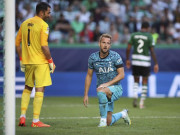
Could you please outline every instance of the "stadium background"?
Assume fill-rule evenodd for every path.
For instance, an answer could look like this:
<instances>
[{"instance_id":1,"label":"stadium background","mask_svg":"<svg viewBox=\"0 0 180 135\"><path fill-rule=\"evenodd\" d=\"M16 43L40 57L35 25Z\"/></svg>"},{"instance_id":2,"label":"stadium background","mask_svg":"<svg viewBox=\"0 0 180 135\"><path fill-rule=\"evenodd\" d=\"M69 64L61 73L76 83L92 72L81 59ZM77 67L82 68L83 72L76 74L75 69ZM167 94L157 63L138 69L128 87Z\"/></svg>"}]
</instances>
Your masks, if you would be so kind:
<instances>
[{"instance_id":1,"label":"stadium background","mask_svg":"<svg viewBox=\"0 0 180 135\"><path fill-rule=\"evenodd\" d=\"M52 8L52 14L50 20L48 23L50 27L49 44L54 61L56 65L56 70L54 74L52 74L53 85L47 88L45 95L48 96L83 96L84 88L84 84L87 68L87 62L89 55L93 52L98 51L98 46L97 41L100 34L105 33L110 33L113 37L113 42L112 49L118 52L122 57L125 63L125 49L131 33L140 30L141 22L145 20L149 22L152 27L151 32L156 43L155 49L160 68L160 72L157 74L153 74L150 76L149 83L150 89L149 87L148 97L180 97L180 64L179 60L180 56L180 4L179 0L42 0L48 2ZM35 10L35 6L40 0L16 0L16 33L23 21L34 16ZM21 97L21 94L24 87L24 74L20 72L18 56L16 57L16 97ZM126 76L122 82L124 90L123 97L132 97L131 89L133 80L131 75L131 71L125 68ZM96 79L94 74L89 96L96 96L96 89L95 87ZM4 37L3 23L0 24L0 43L3 44L3 35ZM3 22L3 11L1 7L1 22ZM3 78L0 78L0 82L2 82ZM0 66L4 65L1 61Z\"/></svg>"}]
</instances>

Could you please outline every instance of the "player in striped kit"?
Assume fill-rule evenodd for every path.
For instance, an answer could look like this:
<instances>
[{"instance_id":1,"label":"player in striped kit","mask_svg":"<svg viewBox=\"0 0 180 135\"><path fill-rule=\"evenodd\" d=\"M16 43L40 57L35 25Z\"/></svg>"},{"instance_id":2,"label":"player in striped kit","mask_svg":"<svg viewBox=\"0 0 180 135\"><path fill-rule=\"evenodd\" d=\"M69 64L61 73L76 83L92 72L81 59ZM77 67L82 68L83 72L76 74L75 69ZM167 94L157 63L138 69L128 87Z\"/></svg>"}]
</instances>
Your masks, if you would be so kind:
<instances>
[{"instance_id":1,"label":"player in striped kit","mask_svg":"<svg viewBox=\"0 0 180 135\"><path fill-rule=\"evenodd\" d=\"M124 73L123 62L119 54L116 52L109 50L111 46L111 36L107 34L103 34L102 36L101 34L99 41L100 51L94 53L90 55L88 62L88 69L86 78L85 82L84 103L86 107L88 103L88 93L91 83L93 72L94 71L96 72L97 80L97 94L99 101L99 107L101 119L100 118L100 123L98 127L104 127L109 126L113 124L118 120L121 118L123 118L125 122L129 125L131 124L131 121L128 115L127 109L124 109L123 111L113 114L114 105L114 101L118 100L121 97L123 90L121 86L120 82L124 77Z\"/></svg>"},{"instance_id":2,"label":"player in striped kit","mask_svg":"<svg viewBox=\"0 0 180 135\"><path fill-rule=\"evenodd\" d=\"M129 69L132 64L132 73L134 77L134 84L133 88L134 96L133 106L136 107L137 107L138 92L139 86L139 79L141 75L142 77L142 90L141 97L140 101L139 106L141 109L144 108L144 102L146 98L147 94L148 86L148 78L150 74L151 61L151 57L152 56L153 59L155 64L154 65L154 72L157 73L159 69L158 63L156 57L154 50L155 43L154 42L152 36L148 31L149 31L149 23L147 22L143 22L142 25L141 30L140 32L136 32L132 34L127 46L126 53L126 65L128 69ZM132 60L132 62L131 63L129 57L130 53L131 47L133 47ZM151 54L151 56L150 57L150 52Z\"/></svg>"}]
</instances>

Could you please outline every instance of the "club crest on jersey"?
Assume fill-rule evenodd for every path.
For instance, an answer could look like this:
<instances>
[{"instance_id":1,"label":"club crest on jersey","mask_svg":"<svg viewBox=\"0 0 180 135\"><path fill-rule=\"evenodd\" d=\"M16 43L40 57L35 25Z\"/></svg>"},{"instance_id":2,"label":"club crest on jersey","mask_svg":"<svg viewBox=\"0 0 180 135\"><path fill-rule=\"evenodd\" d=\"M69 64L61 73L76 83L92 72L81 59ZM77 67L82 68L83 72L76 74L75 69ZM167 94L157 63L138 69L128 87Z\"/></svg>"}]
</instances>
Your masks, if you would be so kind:
<instances>
[{"instance_id":1,"label":"club crest on jersey","mask_svg":"<svg viewBox=\"0 0 180 135\"><path fill-rule=\"evenodd\" d=\"M117 61L117 63L120 63L122 60L120 57Z\"/></svg>"},{"instance_id":2,"label":"club crest on jersey","mask_svg":"<svg viewBox=\"0 0 180 135\"><path fill-rule=\"evenodd\" d=\"M114 71L113 68L109 67L100 67L99 69L99 73L109 73L110 71Z\"/></svg>"}]
</instances>

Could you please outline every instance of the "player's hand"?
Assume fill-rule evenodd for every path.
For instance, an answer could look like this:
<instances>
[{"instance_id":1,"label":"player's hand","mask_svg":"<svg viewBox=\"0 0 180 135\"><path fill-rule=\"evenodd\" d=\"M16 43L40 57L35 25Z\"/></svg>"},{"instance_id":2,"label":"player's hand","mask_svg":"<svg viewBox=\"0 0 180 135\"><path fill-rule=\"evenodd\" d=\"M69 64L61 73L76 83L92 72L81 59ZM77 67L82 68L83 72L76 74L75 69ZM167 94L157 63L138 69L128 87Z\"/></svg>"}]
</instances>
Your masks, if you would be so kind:
<instances>
[{"instance_id":1,"label":"player's hand","mask_svg":"<svg viewBox=\"0 0 180 135\"><path fill-rule=\"evenodd\" d=\"M105 88L109 86L109 84L107 83L103 83L105 84L101 84L98 88Z\"/></svg>"},{"instance_id":2,"label":"player's hand","mask_svg":"<svg viewBox=\"0 0 180 135\"><path fill-rule=\"evenodd\" d=\"M88 96L84 96L83 102L85 107L89 106L88 105Z\"/></svg>"},{"instance_id":3,"label":"player's hand","mask_svg":"<svg viewBox=\"0 0 180 135\"><path fill-rule=\"evenodd\" d=\"M154 67L154 71L156 74L159 70L159 68L158 64L155 64Z\"/></svg>"},{"instance_id":4,"label":"player's hand","mask_svg":"<svg viewBox=\"0 0 180 135\"><path fill-rule=\"evenodd\" d=\"M131 67L131 63L130 60L126 60L126 67L129 69Z\"/></svg>"},{"instance_id":5,"label":"player's hand","mask_svg":"<svg viewBox=\"0 0 180 135\"><path fill-rule=\"evenodd\" d=\"M25 66L26 65L22 64L22 58L20 56L20 63L21 71L24 72L25 72Z\"/></svg>"},{"instance_id":6,"label":"player's hand","mask_svg":"<svg viewBox=\"0 0 180 135\"><path fill-rule=\"evenodd\" d=\"M50 73L53 73L56 67L54 63L52 58L48 60L49 65L50 69Z\"/></svg>"}]
</instances>

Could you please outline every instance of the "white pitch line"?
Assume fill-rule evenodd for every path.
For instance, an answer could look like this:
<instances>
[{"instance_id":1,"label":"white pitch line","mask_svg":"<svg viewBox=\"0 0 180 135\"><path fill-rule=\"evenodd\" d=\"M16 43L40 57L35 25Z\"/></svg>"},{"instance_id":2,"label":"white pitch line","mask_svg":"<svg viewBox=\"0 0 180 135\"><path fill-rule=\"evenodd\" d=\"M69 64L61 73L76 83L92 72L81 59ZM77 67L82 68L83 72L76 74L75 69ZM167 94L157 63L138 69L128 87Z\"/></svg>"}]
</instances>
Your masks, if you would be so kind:
<instances>
[{"instance_id":1,"label":"white pitch line","mask_svg":"<svg viewBox=\"0 0 180 135\"><path fill-rule=\"evenodd\" d=\"M41 106L45 108L48 107L48 108L51 107L56 107L54 108L59 107L84 107L84 105L82 104L60 104L58 105L43 105ZM98 105L88 105L88 107L98 107ZM20 105L16 105L16 107L22 107ZM29 105L29 107L33 107L33 105Z\"/></svg>"},{"instance_id":2,"label":"white pitch line","mask_svg":"<svg viewBox=\"0 0 180 135\"><path fill-rule=\"evenodd\" d=\"M143 117L137 116L133 116L129 118L140 119L177 119L175 118L180 119L180 116L147 116Z\"/></svg>"},{"instance_id":3,"label":"white pitch line","mask_svg":"<svg viewBox=\"0 0 180 135\"><path fill-rule=\"evenodd\" d=\"M137 116L132 116L129 118L134 119L180 119L180 116L147 116L143 117ZM42 117L39 119L53 119L51 120L58 119L98 119L101 117ZM33 119L28 117L27 117L26 119ZM15 118L18 119L20 118Z\"/></svg>"}]
</instances>

